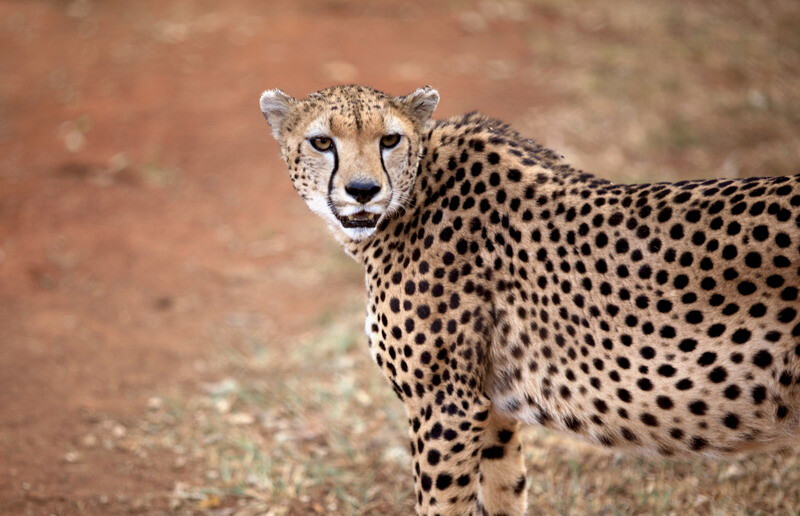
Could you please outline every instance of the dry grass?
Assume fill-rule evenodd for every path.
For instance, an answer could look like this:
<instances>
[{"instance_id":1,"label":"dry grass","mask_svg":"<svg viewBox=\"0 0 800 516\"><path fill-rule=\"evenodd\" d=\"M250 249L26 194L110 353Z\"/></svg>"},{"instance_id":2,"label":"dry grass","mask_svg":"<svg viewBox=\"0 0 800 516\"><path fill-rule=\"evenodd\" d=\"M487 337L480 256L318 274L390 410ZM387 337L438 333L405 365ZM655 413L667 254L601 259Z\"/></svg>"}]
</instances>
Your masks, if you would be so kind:
<instances>
[{"instance_id":1,"label":"dry grass","mask_svg":"<svg viewBox=\"0 0 800 516\"><path fill-rule=\"evenodd\" d=\"M519 115L519 129L564 152L576 164L608 177L631 181L792 173L800 170L800 10L796 1L683 3L618 0L601 4L575 1L539 0L474 4L466 21L479 29L483 19L510 13L531 25L528 36L536 65L526 69L521 79L558 94L565 101ZM339 312L320 315L303 338L290 341L269 336L255 327L231 327L218 336L223 352L210 371L219 380L153 403L144 424L121 438L109 430L105 439L123 439L133 448L153 454L165 449L175 452L177 469L190 462L206 473L176 485L173 500L175 511L221 514L411 514L412 506L410 463L402 408L367 355L361 324L362 299L345 299ZM531 430L528 457L531 506L546 514L797 514L800 507L800 452L780 452L717 462L667 461L614 454L545 431ZM355 278L354 266L325 258ZM454 16L466 6L457 1Z\"/></svg>"},{"instance_id":2,"label":"dry grass","mask_svg":"<svg viewBox=\"0 0 800 516\"><path fill-rule=\"evenodd\" d=\"M388 514L409 514L412 495L408 472L410 458L404 432L406 423L401 406L365 353L359 302L351 299L341 313L321 315L306 335L296 342L265 342L257 328L229 328L224 337L227 351L212 368L225 375L217 382L199 385L196 391L182 397L155 402L139 440L141 447L155 451L167 448L177 455L183 463L194 462L206 472L201 484L175 486L174 508L192 509L236 506L237 514L285 513L296 514L365 514L379 511Z\"/></svg>"},{"instance_id":3,"label":"dry grass","mask_svg":"<svg viewBox=\"0 0 800 516\"><path fill-rule=\"evenodd\" d=\"M148 453L173 452L178 467L190 462L205 472L204 477L175 485L172 505L177 512L206 511L210 514L411 514L413 499L405 419L400 405L365 352L359 299L349 299L342 311L321 317L300 342L262 342L257 330L233 330L228 333L228 351L213 367L221 379L178 397L154 402L143 425L119 438ZM716 462L693 460L662 460L612 453L547 431L533 429L527 432L530 504L544 514L796 514L800 497L800 452L784 451ZM114 439L112 429L106 439Z\"/></svg>"},{"instance_id":4,"label":"dry grass","mask_svg":"<svg viewBox=\"0 0 800 516\"><path fill-rule=\"evenodd\" d=\"M525 74L535 87L556 92L565 101L529 111L519 122L526 134L536 135L567 155L573 163L602 175L628 181L674 180L686 178L776 175L800 172L800 49L800 7L792 0L709 2L639 2L632 0L605 2L539 0L527 2L532 27L527 34L534 61Z\"/></svg>"}]
</instances>

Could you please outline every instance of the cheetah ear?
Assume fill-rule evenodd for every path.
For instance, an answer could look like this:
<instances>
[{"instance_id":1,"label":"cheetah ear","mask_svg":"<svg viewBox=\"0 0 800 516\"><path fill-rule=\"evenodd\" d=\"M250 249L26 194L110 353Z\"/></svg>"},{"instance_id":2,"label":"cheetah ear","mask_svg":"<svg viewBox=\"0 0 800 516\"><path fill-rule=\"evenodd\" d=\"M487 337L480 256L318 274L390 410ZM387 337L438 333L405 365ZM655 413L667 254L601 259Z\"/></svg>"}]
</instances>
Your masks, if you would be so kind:
<instances>
[{"instance_id":1,"label":"cheetah ear","mask_svg":"<svg viewBox=\"0 0 800 516\"><path fill-rule=\"evenodd\" d=\"M283 122L296 100L279 89L265 90L260 97L260 107L264 117L272 128L273 135L278 142L282 141L281 134L281 130Z\"/></svg>"},{"instance_id":2,"label":"cheetah ear","mask_svg":"<svg viewBox=\"0 0 800 516\"><path fill-rule=\"evenodd\" d=\"M425 86L418 89L409 95L398 97L394 99L398 106L405 111L411 116L420 124L424 124L431 118L440 98L438 91L429 86Z\"/></svg>"}]
</instances>

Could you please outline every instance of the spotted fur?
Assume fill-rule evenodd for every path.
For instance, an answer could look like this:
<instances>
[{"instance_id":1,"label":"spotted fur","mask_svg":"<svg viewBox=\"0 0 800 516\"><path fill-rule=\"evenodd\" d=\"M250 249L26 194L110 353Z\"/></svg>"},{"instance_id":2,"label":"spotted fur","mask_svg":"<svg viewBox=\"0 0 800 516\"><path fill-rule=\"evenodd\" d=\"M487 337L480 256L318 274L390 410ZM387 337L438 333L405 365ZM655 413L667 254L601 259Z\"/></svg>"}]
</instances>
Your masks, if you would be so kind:
<instances>
[{"instance_id":1,"label":"spotted fur","mask_svg":"<svg viewBox=\"0 0 800 516\"><path fill-rule=\"evenodd\" d=\"M305 143L306 124L327 119L326 129L338 145L362 141L339 161L362 158L361 154L384 152L376 142L386 133L387 118L400 119L406 147L397 169L365 171L377 177L387 175L396 202L376 206L382 215L375 229L351 236L323 213L347 252L365 266L368 295L367 332L372 356L405 406L409 421L418 514L524 514L526 502L526 479L518 430L521 422L564 431L604 446L633 448L667 456L680 453L717 455L796 440L800 421L800 176L625 185L611 183L570 167L557 154L521 136L501 122L475 113L436 122L428 120L438 98L430 88L396 99L366 87L348 86L324 90L303 101L286 97L284 114L270 119L296 187L307 201L330 205L332 192L309 184L330 184L332 171ZM267 108L278 93L265 92Z\"/></svg>"}]
</instances>

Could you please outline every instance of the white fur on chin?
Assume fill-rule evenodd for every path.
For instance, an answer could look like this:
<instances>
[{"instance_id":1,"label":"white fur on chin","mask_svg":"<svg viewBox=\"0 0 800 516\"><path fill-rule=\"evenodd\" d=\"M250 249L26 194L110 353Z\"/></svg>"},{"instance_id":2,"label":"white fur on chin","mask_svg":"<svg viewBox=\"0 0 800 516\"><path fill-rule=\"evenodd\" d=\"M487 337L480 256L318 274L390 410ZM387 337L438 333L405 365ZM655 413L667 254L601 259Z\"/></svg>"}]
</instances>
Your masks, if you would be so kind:
<instances>
[{"instance_id":1,"label":"white fur on chin","mask_svg":"<svg viewBox=\"0 0 800 516\"><path fill-rule=\"evenodd\" d=\"M342 226L341 228L344 233L351 239L355 241L360 241L366 239L374 233L376 228L346 228Z\"/></svg>"}]
</instances>

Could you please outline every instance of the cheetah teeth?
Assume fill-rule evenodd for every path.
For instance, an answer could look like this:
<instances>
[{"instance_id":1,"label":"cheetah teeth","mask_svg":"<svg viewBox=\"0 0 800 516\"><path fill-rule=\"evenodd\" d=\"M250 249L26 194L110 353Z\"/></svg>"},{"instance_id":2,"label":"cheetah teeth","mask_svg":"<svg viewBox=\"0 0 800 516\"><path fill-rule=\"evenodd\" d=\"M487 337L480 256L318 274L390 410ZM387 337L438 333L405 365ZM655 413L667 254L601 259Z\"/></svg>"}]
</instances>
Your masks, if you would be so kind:
<instances>
[{"instance_id":1,"label":"cheetah teeth","mask_svg":"<svg viewBox=\"0 0 800 516\"><path fill-rule=\"evenodd\" d=\"M348 216L338 217L343 227L348 228L374 228L379 218L379 215L363 211L361 211Z\"/></svg>"}]
</instances>

